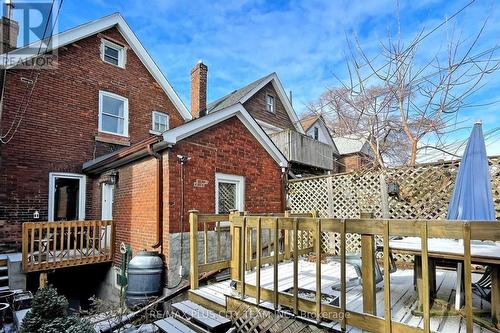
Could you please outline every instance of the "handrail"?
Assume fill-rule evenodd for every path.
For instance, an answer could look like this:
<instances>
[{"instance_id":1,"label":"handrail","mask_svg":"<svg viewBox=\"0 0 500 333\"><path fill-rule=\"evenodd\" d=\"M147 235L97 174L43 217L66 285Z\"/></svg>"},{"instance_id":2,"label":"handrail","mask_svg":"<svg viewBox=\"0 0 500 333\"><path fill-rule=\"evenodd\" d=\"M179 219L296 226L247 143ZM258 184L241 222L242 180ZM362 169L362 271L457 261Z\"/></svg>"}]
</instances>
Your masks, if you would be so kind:
<instances>
[{"instance_id":1,"label":"handrail","mask_svg":"<svg viewBox=\"0 0 500 333\"><path fill-rule=\"evenodd\" d=\"M22 228L22 268L24 272L34 272L81 265L113 261L114 228L112 220L88 220L86 221L29 222L23 223Z\"/></svg>"},{"instance_id":2,"label":"handrail","mask_svg":"<svg viewBox=\"0 0 500 333\"><path fill-rule=\"evenodd\" d=\"M348 325L374 332L430 332L430 271L428 255L429 251L428 238L446 238L463 239L464 255L458 255L465 263L465 307L467 332L472 332L471 250L471 240L485 240L500 241L500 224L489 221L446 221L402 219L398 220L374 219L366 217L355 219L346 219L307 217L294 217L290 215L278 216L254 216L237 212L230 214L232 240L231 278L235 281L241 298L254 297L259 305L262 300L273 303L275 308L281 305L291 308L296 315L300 310L315 314L317 322L327 319L339 321L342 327ZM421 261L420 274L417 279L420 288L419 297L423 311L423 329L392 321L390 294L389 239L394 236L412 236L421 238ZM317 291L315 301L303 299L298 296L298 261L300 244L298 235L302 232L308 232L314 235L312 252L316 255L316 291L321 290L321 232L333 232L341 234L340 258L341 268L341 279L340 306L321 303L321 293ZM345 309L346 287L345 283L346 267L346 252L345 233L360 233L362 239L363 303L363 313ZM288 242L280 253L279 247L275 247L272 264L274 264L273 276L274 282L272 289L262 288L260 284L260 266L264 263L259 249L257 249L257 258L248 265L248 249L246 237L255 229L258 247L262 244L262 230L267 229L274 230L275 235L284 231L293 237L293 243ZM374 236L381 236L384 246L384 309L386 314L384 318L376 316L374 267L375 263L375 247ZM285 259L287 252L293 260L294 273L292 294L278 291L278 262ZM255 286L245 281L245 271L254 267L254 261L256 272ZM292 249L286 248L292 244Z\"/></svg>"}]
</instances>

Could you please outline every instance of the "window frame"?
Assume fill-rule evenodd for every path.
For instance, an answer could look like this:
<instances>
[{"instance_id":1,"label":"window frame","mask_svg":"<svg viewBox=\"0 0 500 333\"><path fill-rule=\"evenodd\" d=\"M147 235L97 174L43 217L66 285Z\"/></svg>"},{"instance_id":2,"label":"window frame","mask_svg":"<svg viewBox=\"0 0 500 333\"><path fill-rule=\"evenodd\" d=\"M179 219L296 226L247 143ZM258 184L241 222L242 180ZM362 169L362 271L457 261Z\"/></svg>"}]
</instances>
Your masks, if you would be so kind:
<instances>
[{"instance_id":1,"label":"window frame","mask_svg":"<svg viewBox=\"0 0 500 333\"><path fill-rule=\"evenodd\" d=\"M266 111L271 113L275 113L275 98L274 96L270 94L266 94ZM269 101L269 97L270 98L272 99L272 103L270 105ZM269 106L271 106L271 110L269 110Z\"/></svg>"},{"instance_id":2,"label":"window frame","mask_svg":"<svg viewBox=\"0 0 500 333\"><path fill-rule=\"evenodd\" d=\"M49 172L49 184L48 207L48 222L54 222L54 211L55 189L55 182L56 178L77 179L79 180L79 197L78 202L79 206L78 215L78 220L85 220L86 188L86 175L82 174L71 173L53 172Z\"/></svg>"},{"instance_id":3,"label":"window frame","mask_svg":"<svg viewBox=\"0 0 500 333\"><path fill-rule=\"evenodd\" d=\"M239 211L244 211L245 178L243 176L233 175L221 173L215 173L215 214L218 214L219 208L219 183L230 183L236 185L236 209Z\"/></svg>"},{"instance_id":4,"label":"window frame","mask_svg":"<svg viewBox=\"0 0 500 333\"><path fill-rule=\"evenodd\" d=\"M314 126L313 129L313 139L317 140L318 142L319 140L319 128L318 126Z\"/></svg>"},{"instance_id":5,"label":"window frame","mask_svg":"<svg viewBox=\"0 0 500 333\"><path fill-rule=\"evenodd\" d=\"M98 131L101 133L105 133L118 136L124 137L128 137L129 116L128 103L128 98L109 92L100 90L99 93L98 119ZM103 102L103 96L109 97L120 100L124 103L124 108L123 117L124 121L123 134L102 130ZM115 117L120 119L120 117L111 114L103 113L106 115Z\"/></svg>"},{"instance_id":6,"label":"window frame","mask_svg":"<svg viewBox=\"0 0 500 333\"><path fill-rule=\"evenodd\" d=\"M125 50L125 46L121 45L118 44L106 39L102 38L101 41L101 60L106 63L117 67L124 68L125 68L126 58ZM118 64L115 64L110 62L106 60L105 55L105 48L106 46L110 48L114 49L118 51L118 58L117 60Z\"/></svg>"},{"instance_id":7,"label":"window frame","mask_svg":"<svg viewBox=\"0 0 500 333\"><path fill-rule=\"evenodd\" d=\"M150 132L154 134L160 134L170 129L169 124L169 115L166 113L158 111L152 111L152 117L151 130ZM155 115L164 116L166 117L166 128L164 131L160 131L156 129L155 128Z\"/></svg>"}]
</instances>

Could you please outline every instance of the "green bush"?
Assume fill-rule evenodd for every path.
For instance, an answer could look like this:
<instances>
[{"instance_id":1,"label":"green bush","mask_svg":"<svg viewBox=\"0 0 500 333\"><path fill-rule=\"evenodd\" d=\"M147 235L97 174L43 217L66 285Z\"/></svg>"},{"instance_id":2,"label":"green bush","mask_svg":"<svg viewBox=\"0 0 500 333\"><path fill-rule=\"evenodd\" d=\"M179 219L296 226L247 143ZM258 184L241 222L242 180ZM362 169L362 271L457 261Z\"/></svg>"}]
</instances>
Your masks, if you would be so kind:
<instances>
[{"instance_id":1,"label":"green bush","mask_svg":"<svg viewBox=\"0 0 500 333\"><path fill-rule=\"evenodd\" d=\"M43 288L38 290L34 296L32 309L28 313L22 323L21 328L21 332L26 333L58 333L62 332L75 333L95 333L95 331L90 323L75 316L70 316L67 314L68 302L64 296L59 296L54 288Z\"/></svg>"}]
</instances>

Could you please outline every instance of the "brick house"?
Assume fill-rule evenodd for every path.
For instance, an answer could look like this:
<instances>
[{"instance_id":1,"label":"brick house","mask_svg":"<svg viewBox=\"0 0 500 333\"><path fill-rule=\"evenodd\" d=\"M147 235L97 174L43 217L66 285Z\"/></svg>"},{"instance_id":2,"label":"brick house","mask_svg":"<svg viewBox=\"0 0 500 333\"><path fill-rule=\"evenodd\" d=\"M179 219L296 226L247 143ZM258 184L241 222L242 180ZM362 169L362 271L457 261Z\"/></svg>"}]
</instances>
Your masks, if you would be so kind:
<instances>
[{"instance_id":1,"label":"brick house","mask_svg":"<svg viewBox=\"0 0 500 333\"><path fill-rule=\"evenodd\" d=\"M350 172L359 170L371 166L374 160L373 152L367 138L361 135L349 135L351 136L334 137L333 139L338 149L340 156L336 163L338 164L337 171L340 172Z\"/></svg>"},{"instance_id":2,"label":"brick house","mask_svg":"<svg viewBox=\"0 0 500 333\"><path fill-rule=\"evenodd\" d=\"M206 113L213 113L233 105L241 104L269 136L278 148L290 162L289 177L293 178L297 176L324 174L334 170L334 157L337 153L334 143L315 139L306 133L293 107L292 103L276 73L271 73L208 104ZM206 70L202 73L206 76Z\"/></svg>"},{"instance_id":3,"label":"brick house","mask_svg":"<svg viewBox=\"0 0 500 333\"><path fill-rule=\"evenodd\" d=\"M283 211L283 176L289 163L242 104L226 107L213 114L206 114L206 66L199 62L191 72L191 113L184 105L152 59L120 15L114 14L58 34L53 46L57 51L57 68L40 70L36 82L29 81L32 70L11 66L7 71L2 118L2 133L7 133L11 124L17 124L19 107L23 102L23 98L33 85L32 97L15 134L8 143L1 146L0 197L0 243L14 251L21 247L21 227L23 222L74 220L114 220L116 245L122 242L131 245L134 252L141 249L156 249L164 255L169 274L167 281L174 281L179 266L188 267L188 210L194 208L203 213L226 212L230 209L273 212ZM22 48L9 52L9 57L22 57ZM107 282L117 281L112 273ZM220 191L224 191L225 200L220 200Z\"/></svg>"}]
</instances>

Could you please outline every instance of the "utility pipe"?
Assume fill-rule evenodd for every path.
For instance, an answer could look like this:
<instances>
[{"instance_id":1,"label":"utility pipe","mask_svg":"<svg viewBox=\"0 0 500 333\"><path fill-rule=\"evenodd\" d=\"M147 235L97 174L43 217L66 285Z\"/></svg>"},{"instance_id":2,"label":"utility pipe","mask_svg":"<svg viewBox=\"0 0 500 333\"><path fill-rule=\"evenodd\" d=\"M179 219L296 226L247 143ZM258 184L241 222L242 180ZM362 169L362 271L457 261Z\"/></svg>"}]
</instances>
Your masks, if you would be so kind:
<instances>
[{"instance_id":1,"label":"utility pipe","mask_svg":"<svg viewBox=\"0 0 500 333\"><path fill-rule=\"evenodd\" d=\"M156 243L151 246L155 249L161 247L161 253L163 253L163 158L161 153L156 152L153 148L154 143L150 143L147 147L149 155L154 157L157 161L156 166L156 176L157 184L156 182L157 196L157 228Z\"/></svg>"}]
</instances>

